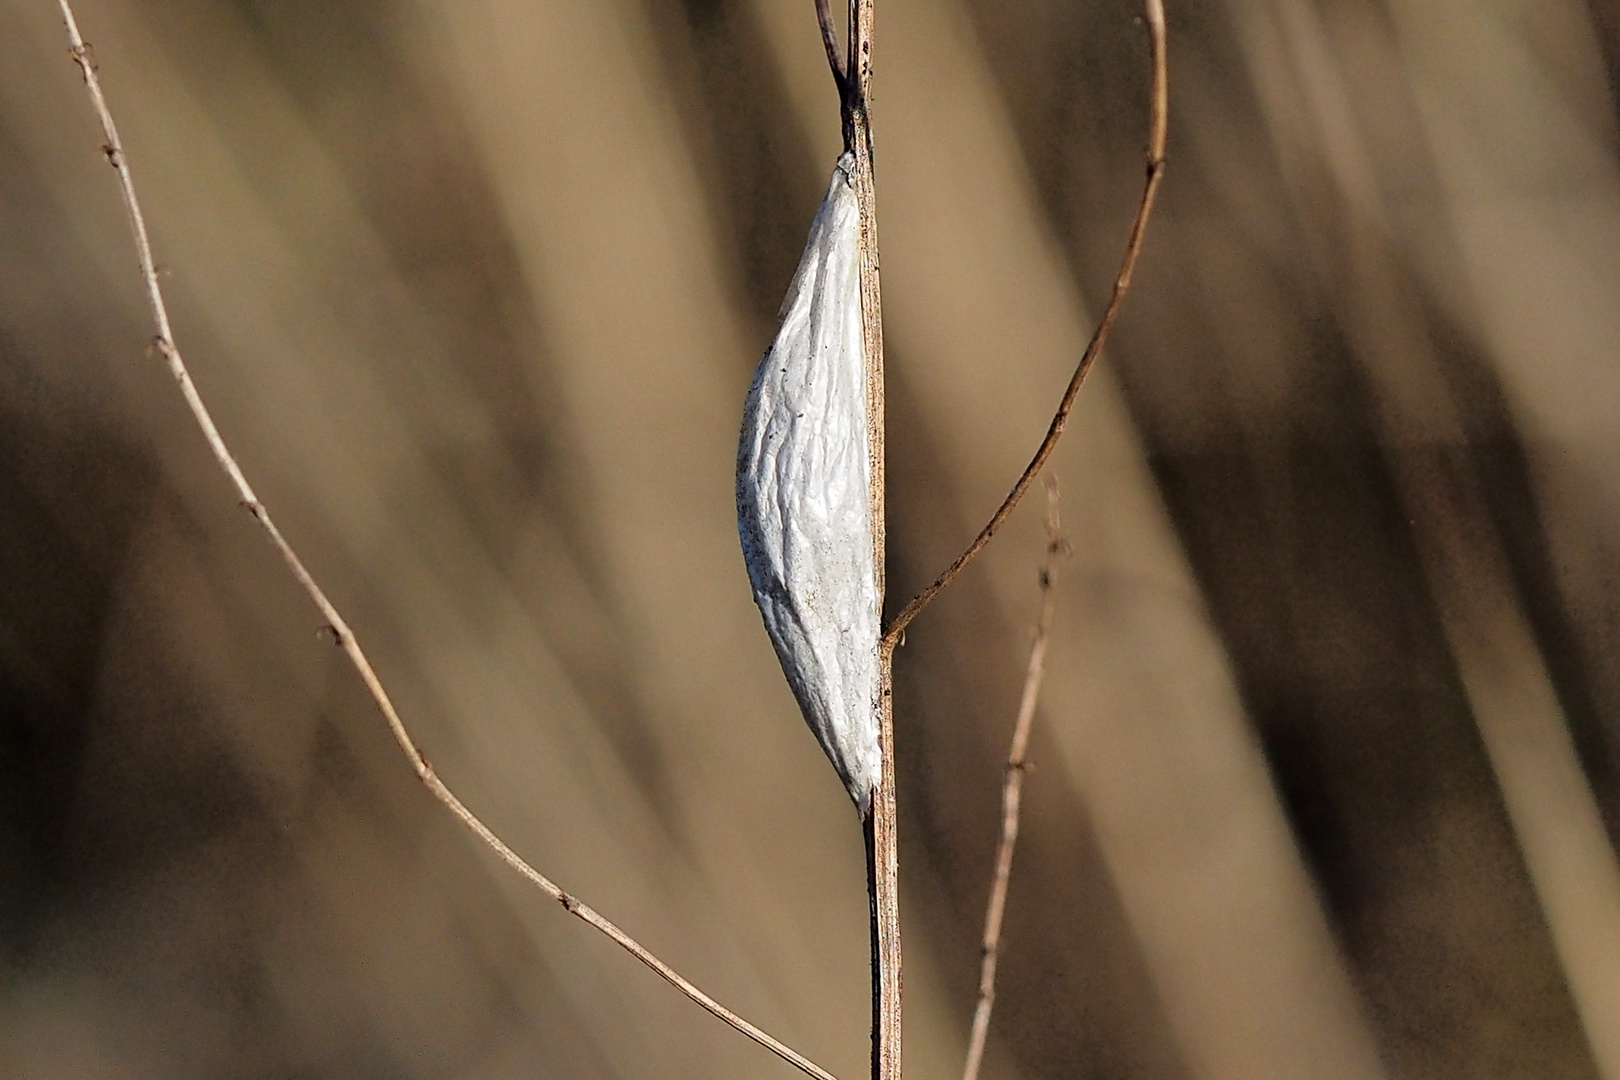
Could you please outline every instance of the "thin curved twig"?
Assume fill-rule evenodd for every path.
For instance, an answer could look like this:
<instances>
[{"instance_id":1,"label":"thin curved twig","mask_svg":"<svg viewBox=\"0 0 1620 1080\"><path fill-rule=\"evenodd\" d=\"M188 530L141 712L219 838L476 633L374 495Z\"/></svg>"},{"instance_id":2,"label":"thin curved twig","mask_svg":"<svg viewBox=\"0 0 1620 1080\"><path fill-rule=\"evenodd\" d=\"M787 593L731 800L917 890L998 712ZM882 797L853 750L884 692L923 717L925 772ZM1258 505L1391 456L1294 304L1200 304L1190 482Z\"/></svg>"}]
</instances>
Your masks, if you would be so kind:
<instances>
[{"instance_id":1,"label":"thin curved twig","mask_svg":"<svg viewBox=\"0 0 1620 1080\"><path fill-rule=\"evenodd\" d=\"M1055 450L1083 383L1100 354L1128 293L1166 165L1165 151L1168 127L1168 84L1165 22L1163 0L1145 0L1145 20L1149 30L1153 69L1150 126L1145 184L1110 300L1070 380L1043 441L1001 505L967 548L935 581L915 597L892 619L884 634L884 644L892 650L911 621L978 555L1006 520Z\"/></svg>"},{"instance_id":2,"label":"thin curved twig","mask_svg":"<svg viewBox=\"0 0 1620 1080\"><path fill-rule=\"evenodd\" d=\"M1057 481L1049 475L1046 482L1048 507L1046 556L1040 572L1041 606L1030 651L1020 703L1006 763L1002 801L1002 825L983 930L980 981L962 1080L977 1080L983 1056L994 1000L1000 940L1013 858L1019 832L1022 786L1027 769L1026 758L1029 737L1044 675L1047 646L1055 611L1059 558L1068 553L1068 546L1061 534Z\"/></svg>"},{"instance_id":3,"label":"thin curved twig","mask_svg":"<svg viewBox=\"0 0 1620 1080\"><path fill-rule=\"evenodd\" d=\"M91 49L82 38L68 0L58 0L70 43L70 55L81 69L107 142L102 149L117 175L124 204L135 241L149 306L157 332L154 340L216 460L234 485L241 503L263 529L328 626L362 680L416 774L429 791L505 863L578 918L597 929L705 1010L816 1080L835 1080L832 1074L717 1002L599 913L551 881L511 849L442 782L415 743L354 634L275 523L249 483L197 391L174 340L152 253L150 240L117 129L103 94Z\"/></svg>"},{"instance_id":4,"label":"thin curved twig","mask_svg":"<svg viewBox=\"0 0 1620 1080\"><path fill-rule=\"evenodd\" d=\"M818 22L831 73L841 99L847 94L848 71L844 58L838 48L837 30L830 9L829 0L815 0L815 4Z\"/></svg>"}]
</instances>

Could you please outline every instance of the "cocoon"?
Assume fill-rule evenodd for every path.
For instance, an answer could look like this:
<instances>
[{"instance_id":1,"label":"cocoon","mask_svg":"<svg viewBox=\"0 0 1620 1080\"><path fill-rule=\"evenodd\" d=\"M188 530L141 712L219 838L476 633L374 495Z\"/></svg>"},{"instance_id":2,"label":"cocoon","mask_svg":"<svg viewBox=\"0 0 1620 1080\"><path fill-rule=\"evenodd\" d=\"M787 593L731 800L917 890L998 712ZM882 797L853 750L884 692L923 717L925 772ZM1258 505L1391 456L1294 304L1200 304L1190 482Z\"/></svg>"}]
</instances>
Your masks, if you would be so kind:
<instances>
[{"instance_id":1,"label":"cocoon","mask_svg":"<svg viewBox=\"0 0 1620 1080\"><path fill-rule=\"evenodd\" d=\"M859 275L859 214L852 182L853 156L840 157L780 312L780 327L757 370L745 403L738 458L737 493L740 538L754 596L787 679L806 720L863 816L882 772L878 726L880 597L875 569L869 494L867 366L863 345Z\"/></svg>"}]
</instances>

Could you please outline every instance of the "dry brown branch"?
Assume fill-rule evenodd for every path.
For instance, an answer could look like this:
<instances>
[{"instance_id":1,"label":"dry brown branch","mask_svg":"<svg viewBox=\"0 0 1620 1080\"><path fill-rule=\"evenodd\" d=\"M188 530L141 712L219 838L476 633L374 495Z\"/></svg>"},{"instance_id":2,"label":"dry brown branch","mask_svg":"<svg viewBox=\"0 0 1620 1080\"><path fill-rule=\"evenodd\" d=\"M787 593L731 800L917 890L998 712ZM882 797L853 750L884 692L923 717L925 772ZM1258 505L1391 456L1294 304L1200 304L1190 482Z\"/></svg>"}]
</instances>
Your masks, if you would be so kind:
<instances>
[{"instance_id":1,"label":"dry brown branch","mask_svg":"<svg viewBox=\"0 0 1620 1080\"><path fill-rule=\"evenodd\" d=\"M1046 556L1040 573L1041 604L1028 661L1022 694L1006 764L1002 802L1002 823L983 931L981 969L977 1000L962 1080L977 1080L985 1046L994 999L1000 939L1012 863L1019 830L1022 788L1026 769L1027 746L1044 673L1047 646L1055 609L1059 560L1068 550L1061 533L1057 482L1050 475L1046 480L1048 507Z\"/></svg>"},{"instance_id":2,"label":"dry brown branch","mask_svg":"<svg viewBox=\"0 0 1620 1080\"><path fill-rule=\"evenodd\" d=\"M886 543L885 399L879 259L869 102L875 0L849 0L848 53L841 79L837 64L830 59L840 91L845 148L856 156L855 188L860 214L859 267L864 349L868 373L867 417L869 438L870 510L879 597L883 593ZM875 1080L899 1080L901 1073L902 1031L902 967L898 889L898 837L892 703L892 649L880 645L879 737L882 756L881 780L863 825L866 845L872 950L872 1075ZM818 0L818 13L825 35L832 29Z\"/></svg>"},{"instance_id":3,"label":"dry brown branch","mask_svg":"<svg viewBox=\"0 0 1620 1080\"><path fill-rule=\"evenodd\" d=\"M1101 353L1128 292L1166 165L1165 151L1168 127L1168 84L1165 22L1163 0L1145 0L1145 20L1149 31L1152 60L1152 82L1146 180L1110 300L1070 380L1043 441L999 508L959 557L897 614L884 633L884 645L892 652L907 626L937 594L953 581L999 530L1055 450L1083 383Z\"/></svg>"},{"instance_id":4,"label":"dry brown branch","mask_svg":"<svg viewBox=\"0 0 1620 1080\"><path fill-rule=\"evenodd\" d=\"M91 49L82 38L68 0L59 0L70 44L70 54L81 69L106 140L104 153L115 171L137 250L148 303L156 329L154 345L163 357L216 460L233 483L241 503L258 522L325 621L362 680L416 774L432 794L507 864L566 910L597 929L708 1012L805 1073L821 1080L834 1080L831 1074L707 995L606 918L558 886L512 850L442 782L414 742L355 635L270 517L223 439L194 384L174 339L143 215L118 132L104 96Z\"/></svg>"},{"instance_id":5,"label":"dry brown branch","mask_svg":"<svg viewBox=\"0 0 1620 1080\"><path fill-rule=\"evenodd\" d=\"M848 76L848 70L845 59L839 54L836 28L830 11L829 0L815 0L818 23L831 72L842 99L846 91Z\"/></svg>"}]
</instances>

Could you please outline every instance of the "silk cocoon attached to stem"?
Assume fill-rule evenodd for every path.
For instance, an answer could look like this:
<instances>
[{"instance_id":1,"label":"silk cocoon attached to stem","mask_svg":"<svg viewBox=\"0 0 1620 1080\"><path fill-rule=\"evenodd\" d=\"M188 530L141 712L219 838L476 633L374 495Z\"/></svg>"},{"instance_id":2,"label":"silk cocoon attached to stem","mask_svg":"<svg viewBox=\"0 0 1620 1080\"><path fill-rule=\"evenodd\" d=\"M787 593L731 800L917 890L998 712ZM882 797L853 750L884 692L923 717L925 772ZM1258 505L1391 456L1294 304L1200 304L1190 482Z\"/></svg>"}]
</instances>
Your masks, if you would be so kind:
<instances>
[{"instance_id":1,"label":"silk cocoon attached to stem","mask_svg":"<svg viewBox=\"0 0 1620 1080\"><path fill-rule=\"evenodd\" d=\"M809 725L863 816L881 776L881 752L878 727L880 596L876 575L869 488L867 366L863 343L859 271L859 211L851 179L855 159L848 152L839 159L780 313L780 326L757 371L746 400L738 457L737 494L740 538L756 602L790 686Z\"/></svg>"}]
</instances>

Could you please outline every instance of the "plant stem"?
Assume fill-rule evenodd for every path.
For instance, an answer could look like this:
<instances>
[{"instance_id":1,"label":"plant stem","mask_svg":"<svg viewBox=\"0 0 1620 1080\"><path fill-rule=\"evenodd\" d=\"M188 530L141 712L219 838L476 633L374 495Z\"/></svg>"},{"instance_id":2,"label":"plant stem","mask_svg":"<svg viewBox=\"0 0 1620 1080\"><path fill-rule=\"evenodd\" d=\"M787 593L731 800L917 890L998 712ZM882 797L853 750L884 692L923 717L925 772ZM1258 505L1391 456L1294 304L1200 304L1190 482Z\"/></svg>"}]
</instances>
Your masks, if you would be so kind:
<instances>
[{"instance_id":1,"label":"plant stem","mask_svg":"<svg viewBox=\"0 0 1620 1080\"><path fill-rule=\"evenodd\" d=\"M1040 572L1041 606L1031 647L1021 699L1006 764L1002 802L1002 825L984 924L980 981L962 1080L977 1080L985 1047L994 998L1000 940L1013 858L1019 831L1022 787L1026 770L1026 752L1043 677L1048 640L1055 610L1059 559L1068 549L1061 535L1056 481L1049 476L1047 480L1048 515L1046 556Z\"/></svg>"},{"instance_id":2,"label":"plant stem","mask_svg":"<svg viewBox=\"0 0 1620 1080\"><path fill-rule=\"evenodd\" d=\"M838 35L832 17L829 4L830 0L815 0L816 12L825 50L832 76L839 93L841 103L847 94L848 77L846 59L838 52Z\"/></svg>"},{"instance_id":3,"label":"plant stem","mask_svg":"<svg viewBox=\"0 0 1620 1080\"><path fill-rule=\"evenodd\" d=\"M504 862L573 915L594 927L711 1014L816 1080L836 1080L828 1072L707 995L605 917L551 881L510 848L441 781L409 733L358 639L282 533L254 492L196 388L174 339L143 215L117 129L104 96L91 49L82 38L68 0L59 0L70 44L70 54L82 72L105 137L104 153L115 171L138 253L139 264L156 333L153 344L165 361L219 466L228 475L241 503L263 529L301 587L314 604L361 679L419 779L436 798Z\"/></svg>"},{"instance_id":4,"label":"plant stem","mask_svg":"<svg viewBox=\"0 0 1620 1080\"><path fill-rule=\"evenodd\" d=\"M885 403L881 303L870 110L871 60L875 0L849 0L848 59L841 67L829 47L829 63L840 92L846 149L856 156L855 186L860 218L859 240L863 343L868 379L867 410L871 521L878 595L883 596L886 543L885 514ZM898 891L898 841L892 697L892 644L880 642L880 696L877 704L882 764L880 781L863 824L866 844L871 925L872 969L872 1080L900 1080L902 1047L901 954ZM825 42L834 40L824 1L816 4Z\"/></svg>"},{"instance_id":5,"label":"plant stem","mask_svg":"<svg viewBox=\"0 0 1620 1080\"><path fill-rule=\"evenodd\" d=\"M1044 439L1002 504L962 554L930 585L910 601L890 623L883 636L891 652L909 623L945 588L988 543L1014 509L1055 450L1084 381L1100 355L1129 289L1166 165L1166 146L1168 126L1168 86L1164 0L1144 0L1152 57L1152 82L1146 180L1111 297L1066 389Z\"/></svg>"}]
</instances>

